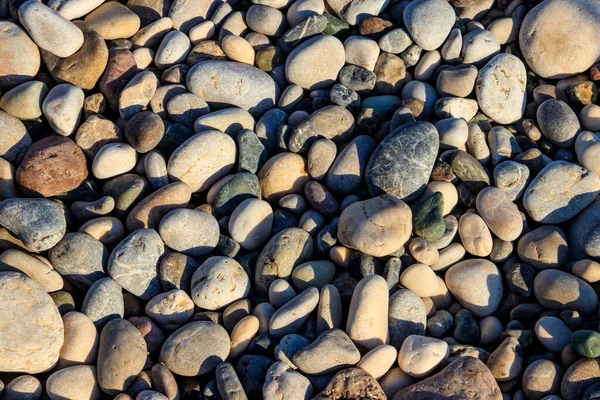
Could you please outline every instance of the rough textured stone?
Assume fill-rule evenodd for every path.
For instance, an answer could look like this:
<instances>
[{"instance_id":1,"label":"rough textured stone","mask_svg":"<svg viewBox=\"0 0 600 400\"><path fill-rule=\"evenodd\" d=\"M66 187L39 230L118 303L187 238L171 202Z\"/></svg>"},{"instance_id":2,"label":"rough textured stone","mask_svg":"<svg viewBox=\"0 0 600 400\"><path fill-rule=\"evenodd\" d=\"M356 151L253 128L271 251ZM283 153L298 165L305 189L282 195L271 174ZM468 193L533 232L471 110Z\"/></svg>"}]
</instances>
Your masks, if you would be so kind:
<instances>
[{"instance_id":1,"label":"rough textured stone","mask_svg":"<svg viewBox=\"0 0 600 400\"><path fill-rule=\"evenodd\" d=\"M59 312L50 296L35 282L23 274L14 272L0 272L0 299L5 306L4 312L0 314L0 349L3 355L0 360L0 370L7 372L15 372L36 374L50 370L58 361L59 353L64 341L64 328Z\"/></svg>"}]
</instances>

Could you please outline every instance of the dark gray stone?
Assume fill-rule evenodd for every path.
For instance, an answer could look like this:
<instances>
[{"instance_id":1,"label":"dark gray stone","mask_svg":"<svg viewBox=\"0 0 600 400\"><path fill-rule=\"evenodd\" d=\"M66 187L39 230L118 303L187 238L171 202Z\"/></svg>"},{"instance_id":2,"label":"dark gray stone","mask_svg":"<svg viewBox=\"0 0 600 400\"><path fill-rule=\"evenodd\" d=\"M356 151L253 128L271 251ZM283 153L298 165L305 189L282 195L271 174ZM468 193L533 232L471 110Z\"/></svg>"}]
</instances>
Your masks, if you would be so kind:
<instances>
[{"instance_id":1,"label":"dark gray stone","mask_svg":"<svg viewBox=\"0 0 600 400\"><path fill-rule=\"evenodd\" d=\"M576 136L582 130L576 114L566 103L560 100L552 99L548 99L539 106L536 112L536 116L538 124L543 135L549 140L557 146L566 148L570 147L574 144Z\"/></svg>"},{"instance_id":2,"label":"dark gray stone","mask_svg":"<svg viewBox=\"0 0 600 400\"><path fill-rule=\"evenodd\" d=\"M218 215L222 216L231 214L238 205L245 200L251 198L261 198L261 189L259 181L255 174L247 172L241 172L236 174L222 186L215 198L214 204L214 208Z\"/></svg>"},{"instance_id":3,"label":"dark gray stone","mask_svg":"<svg viewBox=\"0 0 600 400\"><path fill-rule=\"evenodd\" d=\"M407 124L390 133L375 150L366 169L366 182L370 193L374 196L388 193L404 200L412 199L419 195L425 189L435 162L439 145L439 134L433 125L427 122L416 122Z\"/></svg>"},{"instance_id":4,"label":"dark gray stone","mask_svg":"<svg viewBox=\"0 0 600 400\"><path fill-rule=\"evenodd\" d=\"M377 77L375 73L364 68L354 65L347 65L340 70L338 80L339 78L340 83L362 95L366 94L372 91L375 86L377 79Z\"/></svg>"},{"instance_id":5,"label":"dark gray stone","mask_svg":"<svg viewBox=\"0 0 600 400\"><path fill-rule=\"evenodd\" d=\"M388 316L388 321L390 340L390 344L396 348L400 348L405 339L411 335L419 335L424 336L426 331L427 314L425 305L419 296L410 290L406 289L401 289L394 293L390 298Z\"/></svg>"},{"instance_id":6,"label":"dark gray stone","mask_svg":"<svg viewBox=\"0 0 600 400\"><path fill-rule=\"evenodd\" d=\"M108 252L102 243L91 236L84 233L75 232L66 234L60 242L49 251L49 259L54 269L64 277L68 279L77 287L85 291L95 282L99 279L105 277L105 271L108 258Z\"/></svg>"},{"instance_id":7,"label":"dark gray stone","mask_svg":"<svg viewBox=\"0 0 600 400\"><path fill-rule=\"evenodd\" d=\"M249 172L255 174L264 164L267 160L267 150L258 137L252 130L244 129L239 132L236 138L238 149L238 172Z\"/></svg>"}]
</instances>

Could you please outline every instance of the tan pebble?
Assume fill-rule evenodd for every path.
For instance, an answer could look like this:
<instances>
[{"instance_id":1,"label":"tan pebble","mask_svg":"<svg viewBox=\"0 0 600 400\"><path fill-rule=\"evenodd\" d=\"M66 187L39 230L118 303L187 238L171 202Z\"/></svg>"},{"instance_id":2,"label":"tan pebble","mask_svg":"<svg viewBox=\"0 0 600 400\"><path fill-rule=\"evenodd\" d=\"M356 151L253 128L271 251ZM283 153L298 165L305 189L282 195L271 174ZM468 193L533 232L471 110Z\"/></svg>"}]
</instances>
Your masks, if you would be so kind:
<instances>
[{"instance_id":1,"label":"tan pebble","mask_svg":"<svg viewBox=\"0 0 600 400\"><path fill-rule=\"evenodd\" d=\"M462 215L459 220L458 232L465 250L471 254L480 257L485 257L489 255L493 248L493 240L488 227L483 219L478 215L474 213L468 213Z\"/></svg>"},{"instance_id":2,"label":"tan pebble","mask_svg":"<svg viewBox=\"0 0 600 400\"><path fill-rule=\"evenodd\" d=\"M168 17L163 17L140 29L130 40L134 47L152 47L156 48L164 37L173 27L173 21Z\"/></svg>"},{"instance_id":3,"label":"tan pebble","mask_svg":"<svg viewBox=\"0 0 600 400\"><path fill-rule=\"evenodd\" d=\"M212 21L208 20L200 23L191 28L188 34L189 38L193 45L195 45L201 41L211 39L215 32L215 25Z\"/></svg>"},{"instance_id":4,"label":"tan pebble","mask_svg":"<svg viewBox=\"0 0 600 400\"><path fill-rule=\"evenodd\" d=\"M330 259L337 265L343 268L347 268L349 264L351 255L354 254L352 250L346 247L342 246L335 246L330 249L329 254Z\"/></svg>"},{"instance_id":5,"label":"tan pebble","mask_svg":"<svg viewBox=\"0 0 600 400\"><path fill-rule=\"evenodd\" d=\"M326 285L321 289L317 312L316 333L319 334L329 329L341 327L342 319L342 301L338 289L333 285Z\"/></svg>"},{"instance_id":6,"label":"tan pebble","mask_svg":"<svg viewBox=\"0 0 600 400\"><path fill-rule=\"evenodd\" d=\"M141 70L148 68L154 62L155 52L150 48L146 47L142 47L136 49L132 51L132 54L138 69Z\"/></svg>"},{"instance_id":7,"label":"tan pebble","mask_svg":"<svg viewBox=\"0 0 600 400\"><path fill-rule=\"evenodd\" d=\"M62 317L63 320L65 336L64 343L60 351L59 360L56 368L60 369L77 365L90 365L95 364L98 348L98 344L99 336L95 326L90 318L86 315L79 312L73 311L66 314Z\"/></svg>"},{"instance_id":8,"label":"tan pebble","mask_svg":"<svg viewBox=\"0 0 600 400\"><path fill-rule=\"evenodd\" d=\"M246 299L242 299L228 306L223 312L222 318L224 327L230 332L238 322L246 316L250 315L251 311L251 305L250 301Z\"/></svg>"},{"instance_id":9,"label":"tan pebble","mask_svg":"<svg viewBox=\"0 0 600 400\"><path fill-rule=\"evenodd\" d=\"M42 386L39 380L35 377L31 375L21 375L11 380L3 389L3 400L37 400L42 398Z\"/></svg>"},{"instance_id":10,"label":"tan pebble","mask_svg":"<svg viewBox=\"0 0 600 400\"><path fill-rule=\"evenodd\" d=\"M106 246L107 245L118 243L125 237L125 229L120 219L113 217L99 217L88 221L80 227L79 232L86 233L98 240Z\"/></svg>"},{"instance_id":11,"label":"tan pebble","mask_svg":"<svg viewBox=\"0 0 600 400\"><path fill-rule=\"evenodd\" d=\"M451 304L454 299L446 284L442 278L438 276L438 288L436 294L429 297L433 302L437 310L438 309L445 309Z\"/></svg>"},{"instance_id":12,"label":"tan pebble","mask_svg":"<svg viewBox=\"0 0 600 400\"><path fill-rule=\"evenodd\" d=\"M165 395L168 400L175 400L179 399L179 389L177 383L173 374L164 364L158 363L153 366L151 371L152 385L157 391Z\"/></svg>"},{"instance_id":13,"label":"tan pebble","mask_svg":"<svg viewBox=\"0 0 600 400\"><path fill-rule=\"evenodd\" d=\"M228 58L235 61L244 63L254 65L255 55L253 47L244 38L234 35L228 35L222 40L221 45L224 52Z\"/></svg>"},{"instance_id":14,"label":"tan pebble","mask_svg":"<svg viewBox=\"0 0 600 400\"><path fill-rule=\"evenodd\" d=\"M480 191L476 199L476 204L477 210L492 232L501 239L507 241L513 241L519 237L523 228L523 220L520 212L515 204L509 200L505 193L501 190L495 187L490 186Z\"/></svg>"},{"instance_id":15,"label":"tan pebble","mask_svg":"<svg viewBox=\"0 0 600 400\"><path fill-rule=\"evenodd\" d=\"M14 198L19 196L15 178L16 169L11 163L4 159L0 157L0 201L5 200L10 198Z\"/></svg>"},{"instance_id":16,"label":"tan pebble","mask_svg":"<svg viewBox=\"0 0 600 400\"><path fill-rule=\"evenodd\" d=\"M373 349L363 356L356 366L363 369L376 379L380 378L387 373L396 360L397 352L393 346L387 345L382 345Z\"/></svg>"},{"instance_id":17,"label":"tan pebble","mask_svg":"<svg viewBox=\"0 0 600 400\"><path fill-rule=\"evenodd\" d=\"M416 237L411 240L409 246L409 250L414 259L418 262L427 265L431 265L437 262L439 258L439 253L437 249L429 242L425 238Z\"/></svg>"},{"instance_id":18,"label":"tan pebble","mask_svg":"<svg viewBox=\"0 0 600 400\"><path fill-rule=\"evenodd\" d=\"M51 400L61 400L65 399L76 400L95 400L101 398L103 394L98 384L96 375L97 371L95 366L85 365L80 365L63 369L56 372L49 376L46 382L46 389L48 396Z\"/></svg>"},{"instance_id":19,"label":"tan pebble","mask_svg":"<svg viewBox=\"0 0 600 400\"><path fill-rule=\"evenodd\" d=\"M295 297L296 297L297 293L287 280L283 279L275 279L269 287L268 295L270 303L277 309L279 308Z\"/></svg>"},{"instance_id":20,"label":"tan pebble","mask_svg":"<svg viewBox=\"0 0 600 400\"><path fill-rule=\"evenodd\" d=\"M520 376L523 368L523 350L518 339L514 337L507 337L490 355L487 364L488 367L498 382L508 381L517 377Z\"/></svg>"},{"instance_id":21,"label":"tan pebble","mask_svg":"<svg viewBox=\"0 0 600 400\"><path fill-rule=\"evenodd\" d=\"M571 270L574 275L575 275L589 283L600 281L600 263L587 259L576 261Z\"/></svg>"},{"instance_id":22,"label":"tan pebble","mask_svg":"<svg viewBox=\"0 0 600 400\"><path fill-rule=\"evenodd\" d=\"M418 335L411 335L405 339L398 353L398 363L400 368L406 373L414 377L419 378L426 376L442 362L448 355L449 348L447 343L442 340Z\"/></svg>"},{"instance_id":23,"label":"tan pebble","mask_svg":"<svg viewBox=\"0 0 600 400\"><path fill-rule=\"evenodd\" d=\"M385 194L363 201L355 202L344 209L339 218L338 229L338 239L340 243L346 246L376 257L388 255L401 248L409 240L412 229L412 213L410 208L400 199L392 195Z\"/></svg>"},{"instance_id":24,"label":"tan pebble","mask_svg":"<svg viewBox=\"0 0 600 400\"><path fill-rule=\"evenodd\" d=\"M420 297L429 297L436 294L437 290L437 276L433 270L428 265L422 264L413 264L403 271L400 277L400 284L412 291Z\"/></svg>"},{"instance_id":25,"label":"tan pebble","mask_svg":"<svg viewBox=\"0 0 600 400\"><path fill-rule=\"evenodd\" d=\"M600 106L593 104L587 104L581 111L579 115L580 120L582 125L585 130L589 131L596 132L600 131Z\"/></svg>"},{"instance_id":26,"label":"tan pebble","mask_svg":"<svg viewBox=\"0 0 600 400\"><path fill-rule=\"evenodd\" d=\"M346 328L346 332L358 347L369 350L388 342L388 315L389 293L386 281L380 275L371 275L362 279L357 285L352 296L351 300Z\"/></svg>"},{"instance_id":27,"label":"tan pebble","mask_svg":"<svg viewBox=\"0 0 600 400\"><path fill-rule=\"evenodd\" d=\"M258 334L268 333L270 320L275 311L275 309L272 304L266 302L258 304L252 311L252 314L258 318L259 322Z\"/></svg>"},{"instance_id":28,"label":"tan pebble","mask_svg":"<svg viewBox=\"0 0 600 400\"><path fill-rule=\"evenodd\" d=\"M110 143L105 145L99 150L94 158L92 166L92 171L95 177L99 179L105 179L120 175L132 170L135 167L137 159L137 153L131 146L125 143Z\"/></svg>"},{"instance_id":29,"label":"tan pebble","mask_svg":"<svg viewBox=\"0 0 600 400\"><path fill-rule=\"evenodd\" d=\"M310 179L307 170L306 160L298 154L286 152L274 156L268 160L258 173L258 177L260 182L263 196L267 201L277 201L286 195L295 193L297 194L302 193L305 185Z\"/></svg>"},{"instance_id":30,"label":"tan pebble","mask_svg":"<svg viewBox=\"0 0 600 400\"><path fill-rule=\"evenodd\" d=\"M97 8L86 16L84 21L89 24L106 40L111 40L123 38L129 38L136 34L139 29L141 23L140 19L137 15L124 5L117 2L107 2Z\"/></svg>"},{"instance_id":31,"label":"tan pebble","mask_svg":"<svg viewBox=\"0 0 600 400\"><path fill-rule=\"evenodd\" d=\"M131 210L126 220L126 227L128 231L132 231L142 228L150 228L157 229L162 217L172 210L179 208L186 207L191 198L192 192L190 188L187 184L180 182L174 182L159 189L145 198Z\"/></svg>"},{"instance_id":32,"label":"tan pebble","mask_svg":"<svg viewBox=\"0 0 600 400\"><path fill-rule=\"evenodd\" d=\"M431 266L432 270L437 271L442 271L450 267L450 266L463 259L465 255L465 248L459 243L452 243L447 247L439 251L439 258L437 262Z\"/></svg>"},{"instance_id":33,"label":"tan pebble","mask_svg":"<svg viewBox=\"0 0 600 400\"><path fill-rule=\"evenodd\" d=\"M64 284L62 276L55 270L49 262L44 262L31 255L16 249L10 249L0 255L0 272L14 271L23 273L32 279L44 289L48 293L57 291L62 289Z\"/></svg>"},{"instance_id":34,"label":"tan pebble","mask_svg":"<svg viewBox=\"0 0 600 400\"><path fill-rule=\"evenodd\" d=\"M442 193L443 201L443 209L442 214L445 216L449 214L458 203L458 194L455 185L450 182L442 181L434 181L429 183L423 192L422 199L426 198L437 192Z\"/></svg>"},{"instance_id":35,"label":"tan pebble","mask_svg":"<svg viewBox=\"0 0 600 400\"><path fill-rule=\"evenodd\" d=\"M240 320L233 329L230 336L231 345L230 358L235 358L241 355L247 348L252 340L258 333L260 323L258 317L251 315L249 315Z\"/></svg>"},{"instance_id":36,"label":"tan pebble","mask_svg":"<svg viewBox=\"0 0 600 400\"><path fill-rule=\"evenodd\" d=\"M426 313L428 318L432 316L436 313L437 310L435 305L431 298L427 297L426 297L421 298L421 299L425 305Z\"/></svg>"}]
</instances>

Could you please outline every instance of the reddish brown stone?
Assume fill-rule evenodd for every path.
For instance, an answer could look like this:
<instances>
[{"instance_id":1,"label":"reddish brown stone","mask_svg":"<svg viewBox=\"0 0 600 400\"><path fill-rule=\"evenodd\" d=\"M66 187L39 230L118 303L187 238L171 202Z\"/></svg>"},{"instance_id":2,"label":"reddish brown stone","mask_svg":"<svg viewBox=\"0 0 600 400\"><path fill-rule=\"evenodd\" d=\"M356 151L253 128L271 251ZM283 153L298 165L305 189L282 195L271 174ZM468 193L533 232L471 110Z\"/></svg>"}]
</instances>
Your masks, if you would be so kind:
<instances>
[{"instance_id":1,"label":"reddish brown stone","mask_svg":"<svg viewBox=\"0 0 600 400\"><path fill-rule=\"evenodd\" d=\"M593 65L590 70L590 76L591 80L595 81L599 81L600 79L600 63Z\"/></svg>"},{"instance_id":2,"label":"reddish brown stone","mask_svg":"<svg viewBox=\"0 0 600 400\"><path fill-rule=\"evenodd\" d=\"M16 174L17 181L23 192L30 196L49 197L65 193L78 187L89 176L85 157L83 151L70 138L59 136L50 136L39 141L30 146Z\"/></svg>"},{"instance_id":3,"label":"reddish brown stone","mask_svg":"<svg viewBox=\"0 0 600 400\"><path fill-rule=\"evenodd\" d=\"M109 106L114 110L118 110L118 102L120 93L130 80L137 74L138 70L135 60L131 51L124 48L112 48L109 52L109 60L104 74L99 84L99 89L104 95Z\"/></svg>"},{"instance_id":4,"label":"reddish brown stone","mask_svg":"<svg viewBox=\"0 0 600 400\"><path fill-rule=\"evenodd\" d=\"M375 40L377 40L385 34L394 28L392 22L383 19L378 17L368 17L360 22L359 27L359 31L362 36L365 36Z\"/></svg>"}]
</instances>

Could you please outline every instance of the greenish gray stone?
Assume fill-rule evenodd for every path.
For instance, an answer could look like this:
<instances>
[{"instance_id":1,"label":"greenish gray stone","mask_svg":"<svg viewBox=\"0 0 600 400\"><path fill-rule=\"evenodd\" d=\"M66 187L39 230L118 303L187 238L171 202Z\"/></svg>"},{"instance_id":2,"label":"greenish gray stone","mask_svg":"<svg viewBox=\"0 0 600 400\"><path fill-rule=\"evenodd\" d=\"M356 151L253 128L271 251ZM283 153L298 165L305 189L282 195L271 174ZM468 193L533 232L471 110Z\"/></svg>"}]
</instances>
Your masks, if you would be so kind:
<instances>
[{"instance_id":1,"label":"greenish gray stone","mask_svg":"<svg viewBox=\"0 0 600 400\"><path fill-rule=\"evenodd\" d=\"M325 34L334 36L340 39L345 39L350 33L350 28L349 24L338 18L330 14L324 14L327 20L327 24L323 32Z\"/></svg>"},{"instance_id":2,"label":"greenish gray stone","mask_svg":"<svg viewBox=\"0 0 600 400\"><path fill-rule=\"evenodd\" d=\"M319 34L325 30L329 22L327 18L323 15L312 15L301 22L286 32L282 38L281 43L290 48L294 47L304 40Z\"/></svg>"},{"instance_id":3,"label":"greenish gray stone","mask_svg":"<svg viewBox=\"0 0 600 400\"><path fill-rule=\"evenodd\" d=\"M194 135L193 129L187 127L181 124L176 123L174 124L168 124L165 130L163 137L158 145L158 149L167 157L171 155L179 146L192 136Z\"/></svg>"},{"instance_id":4,"label":"greenish gray stone","mask_svg":"<svg viewBox=\"0 0 600 400\"><path fill-rule=\"evenodd\" d=\"M116 216L123 216L135 206L135 205L149 194L151 190L149 182L144 178L135 174L126 174L114 178L105 183L103 190L103 196L111 196L115 201L115 206L113 212Z\"/></svg>"},{"instance_id":5,"label":"greenish gray stone","mask_svg":"<svg viewBox=\"0 0 600 400\"><path fill-rule=\"evenodd\" d=\"M259 181L256 175L248 172L241 172L234 175L231 179L227 181L219 191L215 199L214 206L215 211L220 215L230 215L236 207L243 201L250 198L261 198L261 189Z\"/></svg>"},{"instance_id":6,"label":"greenish gray stone","mask_svg":"<svg viewBox=\"0 0 600 400\"><path fill-rule=\"evenodd\" d=\"M236 138L238 149L238 172L247 172L255 174L264 164L267 160L268 156L265 147L261 142L257 135L252 131L248 129L241 130Z\"/></svg>"},{"instance_id":7,"label":"greenish gray stone","mask_svg":"<svg viewBox=\"0 0 600 400\"><path fill-rule=\"evenodd\" d=\"M592 330L580 330L573 333L571 337L571 344L575 351L587 358L593 358L600 357L600 333Z\"/></svg>"},{"instance_id":8,"label":"greenish gray stone","mask_svg":"<svg viewBox=\"0 0 600 400\"><path fill-rule=\"evenodd\" d=\"M416 204L413 208L413 232L417 235L430 241L435 241L441 238L445 231L445 222L443 218L443 210L444 202L442 192L435 192L430 196Z\"/></svg>"},{"instance_id":9,"label":"greenish gray stone","mask_svg":"<svg viewBox=\"0 0 600 400\"><path fill-rule=\"evenodd\" d=\"M455 315L455 327L453 337L460 343L474 344L478 342L480 334L480 330L479 325L472 312L466 309L460 309Z\"/></svg>"},{"instance_id":10,"label":"greenish gray stone","mask_svg":"<svg viewBox=\"0 0 600 400\"><path fill-rule=\"evenodd\" d=\"M468 187L476 194L486 187L491 186L490 178L487 172L481 164L471 155L461 150L458 150L451 159L450 165L454 174L462 180L465 184Z\"/></svg>"}]
</instances>

